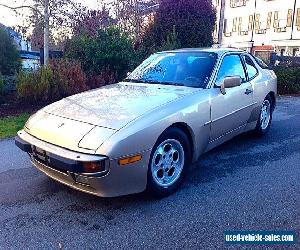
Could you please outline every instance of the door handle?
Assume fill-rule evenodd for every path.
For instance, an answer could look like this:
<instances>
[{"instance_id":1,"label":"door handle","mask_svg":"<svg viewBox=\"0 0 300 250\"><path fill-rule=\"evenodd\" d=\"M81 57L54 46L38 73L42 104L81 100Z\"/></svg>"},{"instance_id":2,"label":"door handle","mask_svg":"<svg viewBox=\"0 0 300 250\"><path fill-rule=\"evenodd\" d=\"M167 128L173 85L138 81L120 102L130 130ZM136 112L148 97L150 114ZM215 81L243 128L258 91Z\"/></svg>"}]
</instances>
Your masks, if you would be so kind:
<instances>
[{"instance_id":1,"label":"door handle","mask_svg":"<svg viewBox=\"0 0 300 250\"><path fill-rule=\"evenodd\" d=\"M246 89L245 94L248 95L254 91L250 89Z\"/></svg>"}]
</instances>

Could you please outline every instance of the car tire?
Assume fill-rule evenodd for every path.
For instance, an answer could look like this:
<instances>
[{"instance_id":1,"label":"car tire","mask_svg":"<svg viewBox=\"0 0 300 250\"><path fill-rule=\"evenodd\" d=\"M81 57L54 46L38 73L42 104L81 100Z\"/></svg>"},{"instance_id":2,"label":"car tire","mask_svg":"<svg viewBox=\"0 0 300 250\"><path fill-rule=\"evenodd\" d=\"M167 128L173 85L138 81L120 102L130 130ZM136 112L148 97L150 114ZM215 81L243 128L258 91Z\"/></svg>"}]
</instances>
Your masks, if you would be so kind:
<instances>
[{"instance_id":1,"label":"car tire","mask_svg":"<svg viewBox=\"0 0 300 250\"><path fill-rule=\"evenodd\" d=\"M167 196L175 192L182 182L186 174L188 166L191 162L191 149L188 137L183 131L177 128L173 127L164 132L158 139L152 150L150 157L148 168L148 172L147 189L148 193L155 197L162 197Z\"/></svg>"},{"instance_id":2,"label":"car tire","mask_svg":"<svg viewBox=\"0 0 300 250\"><path fill-rule=\"evenodd\" d=\"M273 103L272 98L268 95L264 100L261 106L260 114L257 121L256 127L254 130L255 135L258 136L262 136L266 134L269 130L271 125L272 119L273 107Z\"/></svg>"}]
</instances>

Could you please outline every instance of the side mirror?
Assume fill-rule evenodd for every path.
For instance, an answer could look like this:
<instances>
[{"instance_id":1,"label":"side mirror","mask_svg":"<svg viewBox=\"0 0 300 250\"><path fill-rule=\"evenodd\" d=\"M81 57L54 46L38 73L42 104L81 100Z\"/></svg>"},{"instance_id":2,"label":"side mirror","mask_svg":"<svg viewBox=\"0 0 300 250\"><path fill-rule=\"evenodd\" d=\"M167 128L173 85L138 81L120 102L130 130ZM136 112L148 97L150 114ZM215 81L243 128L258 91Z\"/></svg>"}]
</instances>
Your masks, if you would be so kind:
<instances>
[{"instance_id":1,"label":"side mirror","mask_svg":"<svg viewBox=\"0 0 300 250\"><path fill-rule=\"evenodd\" d=\"M225 77L220 87L220 90L223 95L225 95L226 94L226 90L224 89L229 88L236 87L241 85L242 80L240 76L233 76L229 77Z\"/></svg>"}]
</instances>

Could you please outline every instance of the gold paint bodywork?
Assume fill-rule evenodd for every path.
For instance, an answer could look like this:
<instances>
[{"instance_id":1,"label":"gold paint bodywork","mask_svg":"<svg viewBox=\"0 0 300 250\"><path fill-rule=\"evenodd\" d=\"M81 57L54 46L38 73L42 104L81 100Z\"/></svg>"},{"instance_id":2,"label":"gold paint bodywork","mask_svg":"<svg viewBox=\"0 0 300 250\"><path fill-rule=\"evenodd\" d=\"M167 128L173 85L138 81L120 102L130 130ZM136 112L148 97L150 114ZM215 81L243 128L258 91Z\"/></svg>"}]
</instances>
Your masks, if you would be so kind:
<instances>
[{"instance_id":1,"label":"gold paint bodywork","mask_svg":"<svg viewBox=\"0 0 300 250\"><path fill-rule=\"evenodd\" d=\"M67 158L71 154L83 154L83 157L109 157L109 171L105 176L97 177L79 177L85 179L80 183L75 181L71 173L62 173L32 159L33 164L40 170L52 178L76 189L99 196L110 197L145 191L147 183L148 164L152 148L161 134L170 126L177 126L184 127L190 134L194 162L201 154L211 149L241 133L254 129L259 115L261 105L265 97L271 92L277 94L277 78L272 71L258 67L259 73L254 79L237 87L226 89L226 94L222 94L219 88L214 87L217 72L224 56L233 53L243 53L239 51L224 49L207 49L218 54L218 61L208 85L206 89L167 85L157 85L123 82L69 97L48 106L36 113L26 124L24 129L17 134L24 140L45 150L45 143L56 149L58 154ZM142 160L121 167L118 163L119 158L141 154ZM246 89L254 90L251 94L244 95ZM60 149L64 152L59 154ZM65 150L70 151L68 155Z\"/></svg>"}]
</instances>

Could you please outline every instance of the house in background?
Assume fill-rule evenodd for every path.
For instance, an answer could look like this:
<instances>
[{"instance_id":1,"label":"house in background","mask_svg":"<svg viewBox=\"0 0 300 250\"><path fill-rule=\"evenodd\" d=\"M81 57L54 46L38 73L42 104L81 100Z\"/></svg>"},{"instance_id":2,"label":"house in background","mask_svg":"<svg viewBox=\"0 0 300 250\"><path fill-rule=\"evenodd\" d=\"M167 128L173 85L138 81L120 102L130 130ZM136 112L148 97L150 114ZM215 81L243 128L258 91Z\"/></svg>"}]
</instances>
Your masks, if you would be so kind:
<instances>
[{"instance_id":1,"label":"house in background","mask_svg":"<svg viewBox=\"0 0 300 250\"><path fill-rule=\"evenodd\" d=\"M38 51L32 51L31 44L29 41L23 39L21 34L17 32L10 27L8 27L2 24L0 24L0 28L2 28L6 30L13 39L14 40L18 50L19 50L20 56L20 60L22 64L22 68L27 70L36 69L40 66L40 52Z\"/></svg>"},{"instance_id":2,"label":"house in background","mask_svg":"<svg viewBox=\"0 0 300 250\"><path fill-rule=\"evenodd\" d=\"M36 51L27 51L21 50L20 53L20 59L22 63L22 68L26 70L35 70L39 68L41 64L40 63L40 52Z\"/></svg>"},{"instance_id":3,"label":"house in background","mask_svg":"<svg viewBox=\"0 0 300 250\"><path fill-rule=\"evenodd\" d=\"M240 48L253 53L262 58L267 58L271 52L276 52L276 54L286 56L300 56L300 0L213 0L213 3L216 8L217 14L217 21L216 30L214 34L215 42L222 45Z\"/></svg>"}]
</instances>

